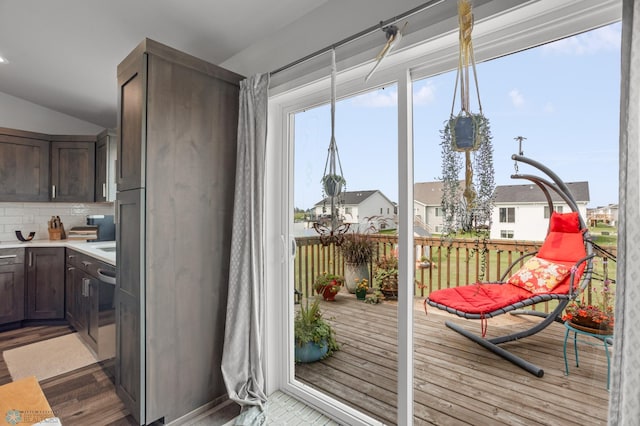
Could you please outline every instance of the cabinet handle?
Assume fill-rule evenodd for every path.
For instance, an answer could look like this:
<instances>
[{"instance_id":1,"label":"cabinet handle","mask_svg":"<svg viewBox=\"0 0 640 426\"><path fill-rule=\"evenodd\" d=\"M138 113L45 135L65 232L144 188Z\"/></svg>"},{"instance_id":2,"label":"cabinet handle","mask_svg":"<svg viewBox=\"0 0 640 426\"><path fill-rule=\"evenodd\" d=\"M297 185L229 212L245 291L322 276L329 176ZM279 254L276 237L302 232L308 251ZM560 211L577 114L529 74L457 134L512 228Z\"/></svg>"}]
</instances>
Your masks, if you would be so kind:
<instances>
[{"instance_id":1,"label":"cabinet handle","mask_svg":"<svg viewBox=\"0 0 640 426\"><path fill-rule=\"evenodd\" d=\"M32 267L33 263L33 252L30 251L29 254L29 261L28 266L31 267Z\"/></svg>"},{"instance_id":2,"label":"cabinet handle","mask_svg":"<svg viewBox=\"0 0 640 426\"><path fill-rule=\"evenodd\" d=\"M75 255L68 255L68 260L71 260L75 258Z\"/></svg>"},{"instance_id":3,"label":"cabinet handle","mask_svg":"<svg viewBox=\"0 0 640 426\"><path fill-rule=\"evenodd\" d=\"M106 183L103 183L102 186L102 197L106 198Z\"/></svg>"},{"instance_id":4,"label":"cabinet handle","mask_svg":"<svg viewBox=\"0 0 640 426\"><path fill-rule=\"evenodd\" d=\"M89 296L89 284L90 280L87 278L83 278L82 283L82 296L87 297Z\"/></svg>"},{"instance_id":5,"label":"cabinet handle","mask_svg":"<svg viewBox=\"0 0 640 426\"><path fill-rule=\"evenodd\" d=\"M83 261L81 262L84 267L86 268L90 267L88 266L91 265L91 262L87 261Z\"/></svg>"},{"instance_id":6,"label":"cabinet handle","mask_svg":"<svg viewBox=\"0 0 640 426\"><path fill-rule=\"evenodd\" d=\"M67 270L70 271L77 269L74 267L68 267Z\"/></svg>"},{"instance_id":7,"label":"cabinet handle","mask_svg":"<svg viewBox=\"0 0 640 426\"><path fill-rule=\"evenodd\" d=\"M52 185L52 199L55 199L56 197L56 185Z\"/></svg>"},{"instance_id":8,"label":"cabinet handle","mask_svg":"<svg viewBox=\"0 0 640 426\"><path fill-rule=\"evenodd\" d=\"M0 259L6 259L15 258L18 256L14 254L12 255L0 255Z\"/></svg>"}]
</instances>

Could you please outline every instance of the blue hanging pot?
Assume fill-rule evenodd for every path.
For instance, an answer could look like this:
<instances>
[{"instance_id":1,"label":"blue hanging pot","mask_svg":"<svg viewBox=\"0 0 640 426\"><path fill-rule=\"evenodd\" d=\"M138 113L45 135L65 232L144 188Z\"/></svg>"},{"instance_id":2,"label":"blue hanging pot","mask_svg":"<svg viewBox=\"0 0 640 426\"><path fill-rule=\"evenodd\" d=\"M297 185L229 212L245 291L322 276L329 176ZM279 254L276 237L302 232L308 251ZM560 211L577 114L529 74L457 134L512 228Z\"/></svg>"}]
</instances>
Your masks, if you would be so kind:
<instances>
[{"instance_id":1,"label":"blue hanging pot","mask_svg":"<svg viewBox=\"0 0 640 426\"><path fill-rule=\"evenodd\" d=\"M469 115L465 114L463 115L459 115L449 120L449 127L451 135L452 145L453 150L461 152L468 151L474 151L480 148L481 143L480 130L481 116L473 114Z\"/></svg>"}]
</instances>

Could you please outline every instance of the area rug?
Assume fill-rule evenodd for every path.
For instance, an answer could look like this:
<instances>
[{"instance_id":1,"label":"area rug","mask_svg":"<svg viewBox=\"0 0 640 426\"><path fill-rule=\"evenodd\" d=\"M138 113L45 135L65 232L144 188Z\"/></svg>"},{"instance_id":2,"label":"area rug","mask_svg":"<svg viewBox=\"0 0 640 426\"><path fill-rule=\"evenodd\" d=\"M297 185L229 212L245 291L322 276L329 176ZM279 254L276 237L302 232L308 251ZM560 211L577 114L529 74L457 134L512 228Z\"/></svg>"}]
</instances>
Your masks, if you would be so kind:
<instances>
[{"instance_id":1,"label":"area rug","mask_svg":"<svg viewBox=\"0 0 640 426\"><path fill-rule=\"evenodd\" d=\"M61 423L55 423L53 419L55 415L50 406L36 378L32 376L0 386L0 425L18 425L31 424L42 421L51 426Z\"/></svg>"},{"instance_id":2,"label":"area rug","mask_svg":"<svg viewBox=\"0 0 640 426\"><path fill-rule=\"evenodd\" d=\"M39 381L66 373L97 362L96 358L80 339L77 332L54 338L5 351L2 354L13 381L34 375Z\"/></svg>"}]
</instances>

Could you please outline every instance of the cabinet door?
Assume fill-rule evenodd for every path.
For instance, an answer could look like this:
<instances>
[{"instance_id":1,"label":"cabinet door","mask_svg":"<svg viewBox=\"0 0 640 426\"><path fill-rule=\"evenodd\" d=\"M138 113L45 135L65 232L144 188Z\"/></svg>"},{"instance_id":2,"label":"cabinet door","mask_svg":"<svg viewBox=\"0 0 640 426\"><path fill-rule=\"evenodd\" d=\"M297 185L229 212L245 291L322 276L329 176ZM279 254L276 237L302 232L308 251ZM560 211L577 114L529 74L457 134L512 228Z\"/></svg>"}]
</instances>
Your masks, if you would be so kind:
<instances>
[{"instance_id":1,"label":"cabinet door","mask_svg":"<svg viewBox=\"0 0 640 426\"><path fill-rule=\"evenodd\" d=\"M93 202L95 189L95 142L52 142L51 147L51 201L64 201Z\"/></svg>"},{"instance_id":2,"label":"cabinet door","mask_svg":"<svg viewBox=\"0 0 640 426\"><path fill-rule=\"evenodd\" d=\"M24 320L24 264L8 264L6 265L0 265L0 325L17 321Z\"/></svg>"},{"instance_id":3,"label":"cabinet door","mask_svg":"<svg viewBox=\"0 0 640 426\"><path fill-rule=\"evenodd\" d=\"M95 169L95 183L94 196L96 202L103 202L107 201L107 165L108 157L107 153L108 143L108 137L99 137L96 144L95 160L96 164Z\"/></svg>"},{"instance_id":4,"label":"cabinet door","mask_svg":"<svg viewBox=\"0 0 640 426\"><path fill-rule=\"evenodd\" d=\"M91 347L98 353L99 329L99 283L97 279L87 275L86 278L87 281L85 293L87 327L86 328L86 335Z\"/></svg>"},{"instance_id":5,"label":"cabinet door","mask_svg":"<svg viewBox=\"0 0 640 426\"><path fill-rule=\"evenodd\" d=\"M95 202L110 202L115 201L116 187L116 173L115 166L117 151L116 134L114 130L108 129L98 135L96 146L96 169L95 192Z\"/></svg>"},{"instance_id":6,"label":"cabinet door","mask_svg":"<svg viewBox=\"0 0 640 426\"><path fill-rule=\"evenodd\" d=\"M49 201L49 141L26 138L0 134L0 202L39 201Z\"/></svg>"},{"instance_id":7,"label":"cabinet door","mask_svg":"<svg viewBox=\"0 0 640 426\"><path fill-rule=\"evenodd\" d=\"M144 279L142 275L144 254L143 250L144 232L145 191L140 189L118 192L116 206L117 223L116 228L116 259L117 269L116 292L116 346L115 383L117 394L132 414L141 424L145 423L144 413L141 409L142 393L145 389L144 364L142 349L144 336L142 336L145 326L142 306L144 305L143 291Z\"/></svg>"},{"instance_id":8,"label":"cabinet door","mask_svg":"<svg viewBox=\"0 0 640 426\"><path fill-rule=\"evenodd\" d=\"M122 191L144 187L144 170L143 155L146 138L144 131L146 126L144 122L146 114L145 91L145 83L146 55L142 55L118 73L119 95L117 159L117 191Z\"/></svg>"},{"instance_id":9,"label":"cabinet door","mask_svg":"<svg viewBox=\"0 0 640 426\"><path fill-rule=\"evenodd\" d=\"M63 319L65 314L64 299L65 282L65 270L64 247L50 247L48 248L29 248L26 253L27 257L26 279L27 283L26 290L26 319Z\"/></svg>"}]
</instances>

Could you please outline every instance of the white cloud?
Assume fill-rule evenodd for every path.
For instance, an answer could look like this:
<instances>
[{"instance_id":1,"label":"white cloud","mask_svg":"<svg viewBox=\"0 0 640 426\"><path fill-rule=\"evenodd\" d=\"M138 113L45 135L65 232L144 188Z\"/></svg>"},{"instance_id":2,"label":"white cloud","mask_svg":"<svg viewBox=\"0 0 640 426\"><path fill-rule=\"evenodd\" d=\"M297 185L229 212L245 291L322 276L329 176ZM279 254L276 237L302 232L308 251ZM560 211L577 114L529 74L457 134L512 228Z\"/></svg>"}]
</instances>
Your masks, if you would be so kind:
<instances>
[{"instance_id":1,"label":"white cloud","mask_svg":"<svg viewBox=\"0 0 640 426\"><path fill-rule=\"evenodd\" d=\"M434 86L432 82L428 82L427 84L423 86L418 90L413 92L413 97L414 105L418 106L419 105L427 105L435 101L435 90Z\"/></svg>"},{"instance_id":2,"label":"white cloud","mask_svg":"<svg viewBox=\"0 0 640 426\"><path fill-rule=\"evenodd\" d=\"M397 91L388 89L384 90L382 89L376 91L367 93L353 98L353 105L357 106L374 108L395 107L397 104Z\"/></svg>"},{"instance_id":3,"label":"white cloud","mask_svg":"<svg viewBox=\"0 0 640 426\"><path fill-rule=\"evenodd\" d=\"M512 103L515 107L519 107L523 106L525 102L524 97L520 92L518 89L513 89L509 92L509 96L511 99Z\"/></svg>"},{"instance_id":4,"label":"white cloud","mask_svg":"<svg viewBox=\"0 0 640 426\"><path fill-rule=\"evenodd\" d=\"M592 31L570 37L542 46L542 52L549 54L570 55L581 55L594 54L601 51L608 51L620 49L621 39L621 28L619 24L615 24L597 29Z\"/></svg>"},{"instance_id":5,"label":"white cloud","mask_svg":"<svg viewBox=\"0 0 640 426\"><path fill-rule=\"evenodd\" d=\"M544 105L543 110L546 113L551 113L555 112L555 107L552 102L548 102Z\"/></svg>"}]
</instances>

